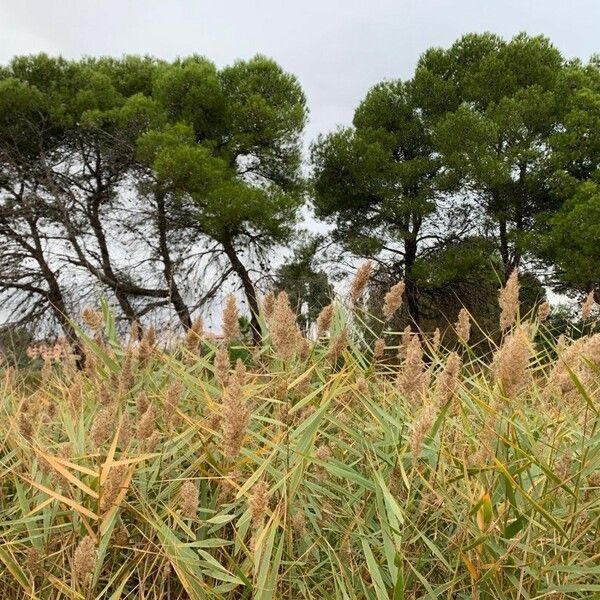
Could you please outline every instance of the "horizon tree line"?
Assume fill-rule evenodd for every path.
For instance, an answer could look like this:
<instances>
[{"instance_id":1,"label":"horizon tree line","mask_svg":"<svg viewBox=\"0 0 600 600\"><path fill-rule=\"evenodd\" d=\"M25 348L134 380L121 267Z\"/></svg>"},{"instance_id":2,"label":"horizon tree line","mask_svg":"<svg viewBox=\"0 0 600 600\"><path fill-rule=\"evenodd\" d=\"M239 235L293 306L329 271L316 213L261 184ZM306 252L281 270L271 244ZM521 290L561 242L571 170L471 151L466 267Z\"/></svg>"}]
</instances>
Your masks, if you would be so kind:
<instances>
[{"instance_id":1,"label":"horizon tree line","mask_svg":"<svg viewBox=\"0 0 600 600\"><path fill-rule=\"evenodd\" d=\"M0 319L14 327L43 324L42 331L60 330L71 343L79 338L72 322L82 307L105 295L124 323L174 319L186 331L224 290L241 289L248 309L250 330L255 341L260 341L259 295L267 289L289 289L308 326L329 299L332 283L353 259L373 260L373 307L392 283L405 280L405 306L398 321L420 330L453 320L462 306L492 324L495 292L519 268L530 305L544 297L543 284L563 293L600 295L600 60L566 60L546 37L520 34L508 41L486 33L465 35L447 49L431 48L422 55L410 80L388 80L374 86L356 109L352 124L322 135L310 147L311 176L303 176L302 134L308 115L306 99L297 78L263 55L219 69L205 57L193 56L169 62L149 57L89 58L73 61L41 55L17 57L0 70ZM307 206L332 227L328 242L301 229L301 211ZM270 266L273 254L292 247L296 252L276 270Z\"/></svg>"}]
</instances>

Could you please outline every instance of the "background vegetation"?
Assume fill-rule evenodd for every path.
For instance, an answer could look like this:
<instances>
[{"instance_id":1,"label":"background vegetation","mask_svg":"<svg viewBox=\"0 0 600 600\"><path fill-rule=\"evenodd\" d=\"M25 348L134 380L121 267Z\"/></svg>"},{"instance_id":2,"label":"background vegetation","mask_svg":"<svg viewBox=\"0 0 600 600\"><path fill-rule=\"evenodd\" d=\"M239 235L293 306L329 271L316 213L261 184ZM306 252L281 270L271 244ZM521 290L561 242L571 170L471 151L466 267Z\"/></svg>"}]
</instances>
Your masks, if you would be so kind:
<instances>
[{"instance_id":1,"label":"background vegetation","mask_svg":"<svg viewBox=\"0 0 600 600\"><path fill-rule=\"evenodd\" d=\"M93 58L71 61L42 55L17 57L0 72L0 316L15 337L64 335L73 343L79 337L70 322L86 304L107 296L122 332L131 322L189 328L197 314L209 315L214 301L240 287L257 342L259 293L285 285L309 326L336 282L363 256L376 262L374 279L382 291L401 278L406 282L405 309L398 315L395 328L446 329L465 305L482 325L497 321L489 298L517 267L532 303L543 298L545 286L575 296L591 292L598 299L598 166L600 158L600 62L565 59L546 37L520 34L508 42L488 33L466 35L447 49L433 48L421 55L412 79L384 81L369 91L356 110L352 125L321 136L311 147L310 164L302 166L302 131L307 118L306 101L297 78L262 56L221 69L199 55L167 62L148 57ZM330 225L329 239L311 239L299 226L307 208ZM286 265L270 263L288 247L297 248Z\"/></svg>"}]
</instances>

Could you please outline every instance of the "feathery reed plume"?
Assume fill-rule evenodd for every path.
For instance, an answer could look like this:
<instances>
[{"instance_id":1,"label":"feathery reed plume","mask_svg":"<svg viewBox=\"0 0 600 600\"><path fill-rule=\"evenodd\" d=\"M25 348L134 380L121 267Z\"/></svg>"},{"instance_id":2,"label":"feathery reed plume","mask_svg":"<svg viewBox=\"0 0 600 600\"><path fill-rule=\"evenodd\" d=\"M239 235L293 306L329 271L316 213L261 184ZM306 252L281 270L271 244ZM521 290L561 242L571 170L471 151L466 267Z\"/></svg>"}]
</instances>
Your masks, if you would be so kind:
<instances>
[{"instance_id":1,"label":"feathery reed plume","mask_svg":"<svg viewBox=\"0 0 600 600\"><path fill-rule=\"evenodd\" d=\"M457 352L452 352L448 357L446 364L442 372L438 377L434 394L435 402L438 406L442 406L453 398L459 383L459 375L462 364L462 360Z\"/></svg>"},{"instance_id":2,"label":"feathery reed plume","mask_svg":"<svg viewBox=\"0 0 600 600\"><path fill-rule=\"evenodd\" d=\"M234 295L230 294L227 298L223 312L222 321L222 330L224 339L229 342L240 337L239 320L239 313L236 300Z\"/></svg>"},{"instance_id":3,"label":"feathery reed plume","mask_svg":"<svg viewBox=\"0 0 600 600\"><path fill-rule=\"evenodd\" d=\"M582 305L581 310L582 320L586 321L590 318L591 312L595 304L594 293L592 290L587 295Z\"/></svg>"},{"instance_id":4,"label":"feathery reed plume","mask_svg":"<svg viewBox=\"0 0 600 600\"><path fill-rule=\"evenodd\" d=\"M199 491L195 484L191 480L186 480L181 487L179 507L183 516L189 519L195 518L197 514L199 502Z\"/></svg>"},{"instance_id":5,"label":"feathery reed plume","mask_svg":"<svg viewBox=\"0 0 600 600\"><path fill-rule=\"evenodd\" d=\"M514 268L505 285L499 292L499 304L501 309L500 322L500 327L502 331L508 329L515 321L519 305L519 294L520 286L518 278L518 273L516 268Z\"/></svg>"},{"instance_id":6,"label":"feathery reed plume","mask_svg":"<svg viewBox=\"0 0 600 600\"><path fill-rule=\"evenodd\" d=\"M441 340L441 334L440 329L436 327L436 328L433 335L432 342L432 349L435 354L439 351Z\"/></svg>"},{"instance_id":7,"label":"feathery reed plume","mask_svg":"<svg viewBox=\"0 0 600 600\"><path fill-rule=\"evenodd\" d=\"M88 307L87 307L82 310L81 315L83 322L94 331L98 331L104 326L102 314L98 310Z\"/></svg>"},{"instance_id":8,"label":"feathery reed plume","mask_svg":"<svg viewBox=\"0 0 600 600\"><path fill-rule=\"evenodd\" d=\"M373 358L376 360L382 358L385 352L385 340L381 338L377 338L374 343L373 354Z\"/></svg>"},{"instance_id":9,"label":"feathery reed plume","mask_svg":"<svg viewBox=\"0 0 600 600\"><path fill-rule=\"evenodd\" d=\"M272 316L276 301L276 297L273 291L269 290L266 293L263 299L262 309L266 320L269 320Z\"/></svg>"},{"instance_id":10,"label":"feathery reed plume","mask_svg":"<svg viewBox=\"0 0 600 600\"><path fill-rule=\"evenodd\" d=\"M551 310L550 304L546 300L538 306L537 311L537 317L538 321L543 322L547 319L550 314Z\"/></svg>"},{"instance_id":11,"label":"feathery reed plume","mask_svg":"<svg viewBox=\"0 0 600 600\"><path fill-rule=\"evenodd\" d=\"M386 294L384 298L383 313L386 321L391 319L391 318L400 307L402 303L402 299L405 289L405 285L404 281L400 281L390 288L390 289Z\"/></svg>"},{"instance_id":12,"label":"feathery reed plume","mask_svg":"<svg viewBox=\"0 0 600 600\"><path fill-rule=\"evenodd\" d=\"M147 409L140 418L136 430L136 438L141 441L147 440L155 431L155 419L156 417L154 409L152 405L149 405Z\"/></svg>"},{"instance_id":13,"label":"feathery reed plume","mask_svg":"<svg viewBox=\"0 0 600 600\"><path fill-rule=\"evenodd\" d=\"M151 453L155 451L162 437L160 431L155 429L150 436L146 439L144 443L144 450Z\"/></svg>"},{"instance_id":14,"label":"feathery reed plume","mask_svg":"<svg viewBox=\"0 0 600 600\"><path fill-rule=\"evenodd\" d=\"M429 383L430 376L428 371L425 368L425 364L423 360L423 350L418 335L413 335L410 340L407 347L405 359L398 375L398 383L400 388L403 393L413 404L419 401L423 395Z\"/></svg>"},{"instance_id":15,"label":"feathery reed plume","mask_svg":"<svg viewBox=\"0 0 600 600\"><path fill-rule=\"evenodd\" d=\"M363 295L367 286L373 270L373 264L371 261L367 261L358 268L350 287L350 297L353 302L357 302Z\"/></svg>"},{"instance_id":16,"label":"feathery reed plume","mask_svg":"<svg viewBox=\"0 0 600 600\"><path fill-rule=\"evenodd\" d=\"M243 397L243 388L245 377L245 368L244 371L236 365L236 369L233 376L231 377L223 395L221 413L221 425L223 440L223 452L225 457L230 460L234 459L239 455L248 423L250 418L250 412L246 403ZM242 362L238 360L238 365Z\"/></svg>"},{"instance_id":17,"label":"feathery reed plume","mask_svg":"<svg viewBox=\"0 0 600 600\"><path fill-rule=\"evenodd\" d=\"M290 307L288 294L283 291L278 294L272 316L269 323L272 342L275 351L280 359L284 360L288 360L298 351L298 343L301 335L296 322L296 316Z\"/></svg>"},{"instance_id":18,"label":"feathery reed plume","mask_svg":"<svg viewBox=\"0 0 600 600\"><path fill-rule=\"evenodd\" d=\"M128 468L124 465L121 465L116 467L111 468L108 476L101 490L100 501L100 511L103 512L110 510L118 496L120 491Z\"/></svg>"},{"instance_id":19,"label":"feathery reed plume","mask_svg":"<svg viewBox=\"0 0 600 600\"><path fill-rule=\"evenodd\" d=\"M239 383L242 387L246 382L247 370L245 365L242 360L238 358L235 365L234 369L233 376Z\"/></svg>"},{"instance_id":20,"label":"feathery reed plume","mask_svg":"<svg viewBox=\"0 0 600 600\"><path fill-rule=\"evenodd\" d=\"M136 342L140 339L141 331L138 323L137 320L133 320L131 323L129 335L129 343L130 345Z\"/></svg>"},{"instance_id":21,"label":"feathery reed plume","mask_svg":"<svg viewBox=\"0 0 600 600\"><path fill-rule=\"evenodd\" d=\"M415 468L418 462L424 440L428 432L430 431L436 416L436 408L432 403L423 408L418 418L414 423L410 441L413 468Z\"/></svg>"},{"instance_id":22,"label":"feathery reed plume","mask_svg":"<svg viewBox=\"0 0 600 600\"><path fill-rule=\"evenodd\" d=\"M332 303L323 308L320 312L317 319L317 336L320 337L327 333L330 329L333 318L334 312L334 304Z\"/></svg>"},{"instance_id":23,"label":"feathery reed plume","mask_svg":"<svg viewBox=\"0 0 600 600\"><path fill-rule=\"evenodd\" d=\"M81 411L82 406L83 390L83 383L80 377L77 377L71 384L66 395L67 402L71 410L74 415L78 415Z\"/></svg>"},{"instance_id":24,"label":"feathery reed plume","mask_svg":"<svg viewBox=\"0 0 600 600\"><path fill-rule=\"evenodd\" d=\"M166 423L172 424L176 419L177 411L183 390L183 385L178 381L174 381L168 388L165 396L164 411L163 415Z\"/></svg>"},{"instance_id":25,"label":"feathery reed plume","mask_svg":"<svg viewBox=\"0 0 600 600\"><path fill-rule=\"evenodd\" d=\"M90 536L86 536L79 543L75 550L73 558L73 572L76 579L83 585L88 585L91 581L92 573L95 566L96 558L96 548L93 540Z\"/></svg>"},{"instance_id":26,"label":"feathery reed plume","mask_svg":"<svg viewBox=\"0 0 600 600\"><path fill-rule=\"evenodd\" d=\"M131 422L127 410L125 410L121 418L120 424L119 435L119 442L121 449L126 448L129 444L131 440L133 433L132 423Z\"/></svg>"},{"instance_id":27,"label":"feathery reed plume","mask_svg":"<svg viewBox=\"0 0 600 600\"><path fill-rule=\"evenodd\" d=\"M317 447L315 454L315 458L320 461L324 463L329 462L333 454L330 446L326 444L322 444ZM317 465L316 476L318 481L322 483L326 481L327 475L327 469L322 465Z\"/></svg>"},{"instance_id":28,"label":"feathery reed plume","mask_svg":"<svg viewBox=\"0 0 600 600\"><path fill-rule=\"evenodd\" d=\"M492 364L492 370L496 380L500 385L507 397L513 398L529 383L531 376L529 369L529 364L531 357L531 350L529 337L525 326L521 325L514 330L510 335L505 338L502 345L497 351L494 356Z\"/></svg>"},{"instance_id":29,"label":"feathery reed plume","mask_svg":"<svg viewBox=\"0 0 600 600\"><path fill-rule=\"evenodd\" d=\"M455 329L457 336L462 342L466 344L470 340L471 324L470 317L469 313L467 309L463 307L460 311L458 315L458 319L455 325Z\"/></svg>"},{"instance_id":30,"label":"feathery reed plume","mask_svg":"<svg viewBox=\"0 0 600 600\"><path fill-rule=\"evenodd\" d=\"M300 330L297 337L297 350L300 360L306 360L310 356L311 350L311 344L307 338L303 336Z\"/></svg>"},{"instance_id":31,"label":"feathery reed plume","mask_svg":"<svg viewBox=\"0 0 600 600\"><path fill-rule=\"evenodd\" d=\"M96 416L90 430L90 439L94 446L94 447L99 448L107 441L113 429L115 413L114 409L112 407L108 407L101 410Z\"/></svg>"},{"instance_id":32,"label":"feathery reed plume","mask_svg":"<svg viewBox=\"0 0 600 600\"><path fill-rule=\"evenodd\" d=\"M198 318L194 320L190 328L187 330L184 341L184 344L187 350L194 354L198 352L202 340L203 330L203 322L202 318Z\"/></svg>"},{"instance_id":33,"label":"feathery reed plume","mask_svg":"<svg viewBox=\"0 0 600 600\"><path fill-rule=\"evenodd\" d=\"M228 349L222 346L217 349L214 358L214 373L216 381L223 387L227 385L229 377L230 362Z\"/></svg>"},{"instance_id":34,"label":"feathery reed plume","mask_svg":"<svg viewBox=\"0 0 600 600\"><path fill-rule=\"evenodd\" d=\"M299 509L297 509L292 516L291 521L292 527L294 531L301 535L305 532L306 528L306 518L303 511Z\"/></svg>"},{"instance_id":35,"label":"feathery reed plume","mask_svg":"<svg viewBox=\"0 0 600 600\"><path fill-rule=\"evenodd\" d=\"M34 427L33 424L32 416L28 413L24 411L21 411L18 416L17 421L17 425L20 433L27 441L31 441L33 434Z\"/></svg>"},{"instance_id":36,"label":"feathery reed plume","mask_svg":"<svg viewBox=\"0 0 600 600\"><path fill-rule=\"evenodd\" d=\"M259 528L263 525L268 505L268 501L269 487L265 481L260 481L253 486L252 493L249 498L248 502L251 514L252 524L255 528Z\"/></svg>"},{"instance_id":37,"label":"feathery reed plume","mask_svg":"<svg viewBox=\"0 0 600 600\"><path fill-rule=\"evenodd\" d=\"M549 373L546 385L545 397L556 395L569 399L573 395L578 396L578 387L573 379L573 375L584 388L590 387L595 381L600 364L600 334L595 334L589 337L580 338L566 347L560 347L558 359Z\"/></svg>"},{"instance_id":38,"label":"feathery reed plume","mask_svg":"<svg viewBox=\"0 0 600 600\"><path fill-rule=\"evenodd\" d=\"M98 381L95 386L95 390L99 406L110 407L115 403L116 397L105 383Z\"/></svg>"},{"instance_id":39,"label":"feathery reed plume","mask_svg":"<svg viewBox=\"0 0 600 600\"><path fill-rule=\"evenodd\" d=\"M40 577L44 574L43 565L44 557L41 551L35 547L30 547L27 552L25 561L25 565L33 577Z\"/></svg>"},{"instance_id":40,"label":"feathery reed plume","mask_svg":"<svg viewBox=\"0 0 600 600\"><path fill-rule=\"evenodd\" d=\"M117 391L117 400L126 396L133 386L134 385L133 362L132 353L128 351L125 356L121 370L118 378Z\"/></svg>"},{"instance_id":41,"label":"feathery reed plume","mask_svg":"<svg viewBox=\"0 0 600 600\"><path fill-rule=\"evenodd\" d=\"M147 396L144 391L140 391L136 399L136 410L138 417L141 417L147 410L149 406L149 401Z\"/></svg>"},{"instance_id":42,"label":"feathery reed plume","mask_svg":"<svg viewBox=\"0 0 600 600\"><path fill-rule=\"evenodd\" d=\"M347 347L348 337L348 332L345 326L335 337L331 339L327 353L327 357L330 362L335 362L341 355Z\"/></svg>"},{"instance_id":43,"label":"feathery reed plume","mask_svg":"<svg viewBox=\"0 0 600 600\"><path fill-rule=\"evenodd\" d=\"M407 325L404 329L401 337L401 341L398 350L398 359L403 360L406 356L408 347L410 343L416 334L412 330L410 325Z\"/></svg>"},{"instance_id":44,"label":"feathery reed plume","mask_svg":"<svg viewBox=\"0 0 600 600\"><path fill-rule=\"evenodd\" d=\"M364 396L368 393L369 388L367 380L363 377L359 377L356 382L356 388L359 394L360 394Z\"/></svg>"},{"instance_id":45,"label":"feathery reed plume","mask_svg":"<svg viewBox=\"0 0 600 600\"><path fill-rule=\"evenodd\" d=\"M138 359L141 364L143 364L149 360L153 353L156 345L156 331L154 326L150 326L144 331L138 350Z\"/></svg>"},{"instance_id":46,"label":"feathery reed plume","mask_svg":"<svg viewBox=\"0 0 600 600\"><path fill-rule=\"evenodd\" d=\"M95 354L92 350L91 347L86 345L83 350L83 352L85 359L85 372L88 378L91 380L95 379L98 373L98 359Z\"/></svg>"}]
</instances>

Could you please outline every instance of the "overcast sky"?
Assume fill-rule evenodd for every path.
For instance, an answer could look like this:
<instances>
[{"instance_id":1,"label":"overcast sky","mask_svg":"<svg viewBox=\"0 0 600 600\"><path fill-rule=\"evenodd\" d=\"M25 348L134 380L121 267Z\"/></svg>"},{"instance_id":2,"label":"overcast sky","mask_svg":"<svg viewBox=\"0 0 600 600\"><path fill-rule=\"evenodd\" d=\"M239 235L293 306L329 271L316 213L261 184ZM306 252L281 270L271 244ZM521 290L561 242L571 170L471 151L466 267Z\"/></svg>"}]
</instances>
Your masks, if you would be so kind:
<instances>
[{"instance_id":1,"label":"overcast sky","mask_svg":"<svg viewBox=\"0 0 600 600\"><path fill-rule=\"evenodd\" d=\"M0 0L0 62L5 63L14 55L41 52L75 58L85 55L121 55L127 53L149 54L166 59L197 53L207 56L220 66L261 53L268 55L297 75L307 95L311 114L306 138L311 141L317 134L350 122L354 108L372 84L386 78L410 78L419 55L429 46L447 46L463 33L492 31L508 38L520 31L546 34L566 56L587 59L600 49L600 0L254 0L36 0Z\"/></svg>"}]
</instances>

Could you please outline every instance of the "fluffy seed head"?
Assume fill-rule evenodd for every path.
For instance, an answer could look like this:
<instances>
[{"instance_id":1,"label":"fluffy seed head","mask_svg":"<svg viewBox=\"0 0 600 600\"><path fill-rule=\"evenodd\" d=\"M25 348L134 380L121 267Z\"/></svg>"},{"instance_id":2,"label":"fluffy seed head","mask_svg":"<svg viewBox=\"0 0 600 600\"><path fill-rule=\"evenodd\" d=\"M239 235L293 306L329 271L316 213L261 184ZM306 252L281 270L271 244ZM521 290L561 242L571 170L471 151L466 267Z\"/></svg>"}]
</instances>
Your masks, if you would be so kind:
<instances>
[{"instance_id":1,"label":"fluffy seed head","mask_svg":"<svg viewBox=\"0 0 600 600\"><path fill-rule=\"evenodd\" d=\"M463 306L459 313L457 322L455 326L456 333L458 338L465 343L469 342L470 337L471 325L469 312Z\"/></svg>"},{"instance_id":2,"label":"fluffy seed head","mask_svg":"<svg viewBox=\"0 0 600 600\"><path fill-rule=\"evenodd\" d=\"M164 418L167 423L172 423L175 419L177 410L183 391L183 385L178 381L174 381L168 388L165 396L164 413Z\"/></svg>"},{"instance_id":3,"label":"fluffy seed head","mask_svg":"<svg viewBox=\"0 0 600 600\"><path fill-rule=\"evenodd\" d=\"M108 511L114 503L120 491L128 468L124 465L111 468L107 478L101 490L100 503L100 510L104 512Z\"/></svg>"},{"instance_id":4,"label":"fluffy seed head","mask_svg":"<svg viewBox=\"0 0 600 600\"><path fill-rule=\"evenodd\" d=\"M367 261L358 268L350 287L350 297L353 302L357 302L361 298L364 293L372 273L373 267L373 262Z\"/></svg>"},{"instance_id":5,"label":"fluffy seed head","mask_svg":"<svg viewBox=\"0 0 600 600\"><path fill-rule=\"evenodd\" d=\"M155 349L156 345L156 332L155 327L151 325L144 331L138 350L138 359L142 364L148 361L152 355Z\"/></svg>"},{"instance_id":6,"label":"fluffy seed head","mask_svg":"<svg viewBox=\"0 0 600 600\"><path fill-rule=\"evenodd\" d=\"M227 387L223 395L221 411L221 418L220 422L222 431L223 449L223 454L227 459L232 460L238 456L242 446L243 440L250 417L250 412L243 396L243 387L245 376L245 370L236 368L234 374L230 379Z\"/></svg>"},{"instance_id":7,"label":"fluffy seed head","mask_svg":"<svg viewBox=\"0 0 600 600\"><path fill-rule=\"evenodd\" d=\"M499 304L501 309L500 322L500 327L503 331L509 328L515 321L519 305L519 294L520 286L516 267L512 272L505 285L499 292Z\"/></svg>"},{"instance_id":8,"label":"fluffy seed head","mask_svg":"<svg viewBox=\"0 0 600 600\"><path fill-rule=\"evenodd\" d=\"M403 294L405 290L405 283L401 280L389 289L384 298L383 313L386 320L389 320L401 306Z\"/></svg>"},{"instance_id":9,"label":"fluffy seed head","mask_svg":"<svg viewBox=\"0 0 600 600\"><path fill-rule=\"evenodd\" d=\"M550 304L546 301L544 301L538 306L537 313L537 317L540 322L542 322L546 320L550 314L551 310Z\"/></svg>"},{"instance_id":10,"label":"fluffy seed head","mask_svg":"<svg viewBox=\"0 0 600 600\"><path fill-rule=\"evenodd\" d=\"M203 322L202 318L198 318L193 322L191 327L187 330L184 341L184 345L189 351L193 353L197 353L200 346L202 340L203 330Z\"/></svg>"},{"instance_id":11,"label":"fluffy seed head","mask_svg":"<svg viewBox=\"0 0 600 600\"><path fill-rule=\"evenodd\" d=\"M323 308L320 313L317 319L317 333L318 337L320 337L328 332L331 326L332 321L334 313L334 304L332 303Z\"/></svg>"},{"instance_id":12,"label":"fluffy seed head","mask_svg":"<svg viewBox=\"0 0 600 600\"><path fill-rule=\"evenodd\" d=\"M268 321L270 319L273 313L274 308L276 299L274 292L269 290L265 295L263 299L263 303L262 307L264 316Z\"/></svg>"},{"instance_id":13,"label":"fluffy seed head","mask_svg":"<svg viewBox=\"0 0 600 600\"><path fill-rule=\"evenodd\" d=\"M98 310L88 307L87 307L82 310L81 315L83 322L94 331L100 330L103 326L103 319L102 315Z\"/></svg>"},{"instance_id":14,"label":"fluffy seed head","mask_svg":"<svg viewBox=\"0 0 600 600\"><path fill-rule=\"evenodd\" d=\"M429 372L425 368L425 364L423 360L423 350L418 335L413 335L408 344L406 350L406 356L398 376L398 382L400 389L407 398L414 404L418 403L423 396L429 384L430 376Z\"/></svg>"},{"instance_id":15,"label":"fluffy seed head","mask_svg":"<svg viewBox=\"0 0 600 600\"><path fill-rule=\"evenodd\" d=\"M414 424L411 436L410 443L412 455L413 468L417 464L424 440L428 432L430 431L436 416L436 411L435 406L430 404L423 409Z\"/></svg>"},{"instance_id":16,"label":"fluffy seed head","mask_svg":"<svg viewBox=\"0 0 600 600\"><path fill-rule=\"evenodd\" d=\"M492 370L496 380L500 385L507 397L514 398L529 383L531 376L529 369L529 364L531 356L531 352L530 343L526 327L521 325L505 338L502 345L495 354L492 365Z\"/></svg>"},{"instance_id":17,"label":"fluffy seed head","mask_svg":"<svg viewBox=\"0 0 600 600\"><path fill-rule=\"evenodd\" d=\"M34 577L38 577L43 575L43 563L44 557L41 551L35 547L31 547L27 552L25 563L25 565L30 572Z\"/></svg>"},{"instance_id":18,"label":"fluffy seed head","mask_svg":"<svg viewBox=\"0 0 600 600\"><path fill-rule=\"evenodd\" d=\"M285 360L289 360L298 350L298 345L301 335L296 322L296 316L290 307L288 294L282 291L278 294L272 316L269 323L272 342L275 351L280 359Z\"/></svg>"},{"instance_id":19,"label":"fluffy seed head","mask_svg":"<svg viewBox=\"0 0 600 600\"><path fill-rule=\"evenodd\" d=\"M327 357L331 362L335 362L347 347L348 330L344 327L335 337L331 339L327 355Z\"/></svg>"},{"instance_id":20,"label":"fluffy seed head","mask_svg":"<svg viewBox=\"0 0 600 600\"><path fill-rule=\"evenodd\" d=\"M595 304L594 296L594 292L590 291L587 295L582 305L581 314L584 321L588 320L590 318L591 312Z\"/></svg>"},{"instance_id":21,"label":"fluffy seed head","mask_svg":"<svg viewBox=\"0 0 600 600\"><path fill-rule=\"evenodd\" d=\"M136 436L139 441L143 441L148 439L154 433L155 429L155 420L156 416L155 413L154 408L150 405L144 413L139 419L136 431Z\"/></svg>"},{"instance_id":22,"label":"fluffy seed head","mask_svg":"<svg viewBox=\"0 0 600 600\"><path fill-rule=\"evenodd\" d=\"M155 451L162 437L160 431L155 429L152 433L149 438L147 438L144 444L144 450L151 453Z\"/></svg>"},{"instance_id":23,"label":"fluffy seed head","mask_svg":"<svg viewBox=\"0 0 600 600\"><path fill-rule=\"evenodd\" d=\"M132 429L132 425L127 411L125 411L121 418L119 434L119 442L121 449L125 449L129 444L131 440L133 433Z\"/></svg>"},{"instance_id":24,"label":"fluffy seed head","mask_svg":"<svg viewBox=\"0 0 600 600\"><path fill-rule=\"evenodd\" d=\"M217 382L222 386L226 386L228 381L229 375L230 363L229 354L227 348L220 346L215 354L214 361L214 372Z\"/></svg>"},{"instance_id":25,"label":"fluffy seed head","mask_svg":"<svg viewBox=\"0 0 600 600\"><path fill-rule=\"evenodd\" d=\"M187 518L193 518L197 515L199 499L199 491L195 484L191 481L187 480L182 485L180 493L180 509L182 514Z\"/></svg>"},{"instance_id":26,"label":"fluffy seed head","mask_svg":"<svg viewBox=\"0 0 600 600\"><path fill-rule=\"evenodd\" d=\"M432 348L434 352L438 352L439 348L440 348L441 338L441 333L439 328L436 328L433 335L432 342Z\"/></svg>"},{"instance_id":27,"label":"fluffy seed head","mask_svg":"<svg viewBox=\"0 0 600 600\"><path fill-rule=\"evenodd\" d=\"M100 411L95 418L90 431L90 439L96 448L101 447L111 435L113 429L115 413L111 406Z\"/></svg>"},{"instance_id":28,"label":"fluffy seed head","mask_svg":"<svg viewBox=\"0 0 600 600\"><path fill-rule=\"evenodd\" d=\"M416 334L411 329L410 325L407 325L404 329L401 337L401 341L398 350L398 358L402 360L406 357L407 349L411 341Z\"/></svg>"},{"instance_id":29,"label":"fluffy seed head","mask_svg":"<svg viewBox=\"0 0 600 600\"><path fill-rule=\"evenodd\" d=\"M260 481L253 486L252 493L248 500L248 503L251 511L252 523L257 528L263 524L264 519L268 505L268 499L269 487L265 481Z\"/></svg>"},{"instance_id":30,"label":"fluffy seed head","mask_svg":"<svg viewBox=\"0 0 600 600\"><path fill-rule=\"evenodd\" d=\"M138 395L136 399L136 410L139 417L141 417L147 410L149 405L149 401L145 392L141 391Z\"/></svg>"},{"instance_id":31,"label":"fluffy seed head","mask_svg":"<svg viewBox=\"0 0 600 600\"><path fill-rule=\"evenodd\" d=\"M93 539L89 536L85 536L80 542L75 550L73 558L73 570L75 578L82 584L85 585L89 584L96 560L96 548Z\"/></svg>"},{"instance_id":32,"label":"fluffy seed head","mask_svg":"<svg viewBox=\"0 0 600 600\"><path fill-rule=\"evenodd\" d=\"M376 360L382 357L383 357L385 350L385 340L381 338L379 338L375 340L373 352L373 358Z\"/></svg>"},{"instance_id":33,"label":"fluffy seed head","mask_svg":"<svg viewBox=\"0 0 600 600\"><path fill-rule=\"evenodd\" d=\"M223 336L226 341L231 341L240 337L239 320L239 313L235 296L231 293L227 298L223 312L222 325Z\"/></svg>"}]
</instances>

